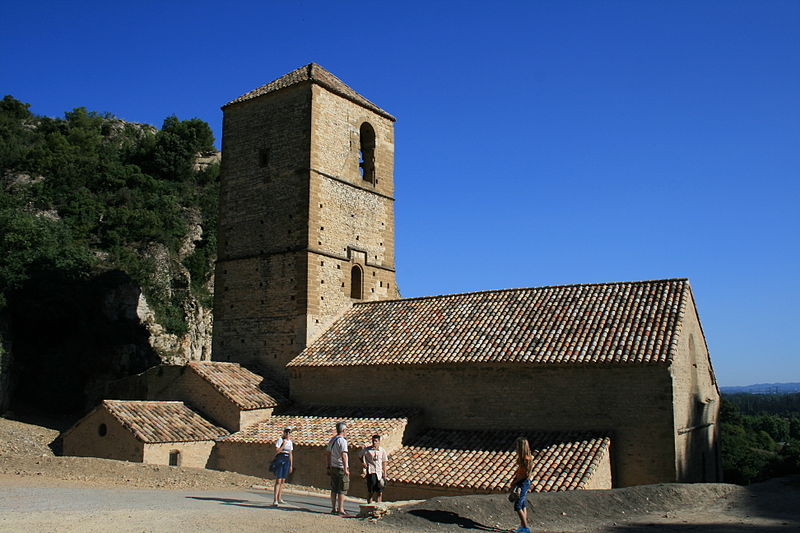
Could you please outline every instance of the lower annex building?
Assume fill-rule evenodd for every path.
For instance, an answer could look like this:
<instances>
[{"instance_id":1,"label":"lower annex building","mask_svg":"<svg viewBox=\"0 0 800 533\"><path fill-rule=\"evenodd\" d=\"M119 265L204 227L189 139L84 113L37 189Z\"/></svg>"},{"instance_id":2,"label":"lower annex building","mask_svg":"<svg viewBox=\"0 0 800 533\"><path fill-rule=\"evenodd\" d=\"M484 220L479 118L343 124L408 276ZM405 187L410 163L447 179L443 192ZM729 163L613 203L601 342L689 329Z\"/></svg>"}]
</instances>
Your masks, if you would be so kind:
<instances>
[{"instance_id":1,"label":"lower annex building","mask_svg":"<svg viewBox=\"0 0 800 533\"><path fill-rule=\"evenodd\" d=\"M313 62L224 105L223 149L212 362L195 362L184 368L150 370L141 377L147 402L130 404L126 410L107 402L65 434L65 451L69 440L91 441L92 456L115 447L97 430L80 430L108 423L106 412L156 412L154 400L172 400L209 421L196 436L139 430L122 416L113 418L142 444L171 450L171 455L141 454L118 458L176 462L180 442L208 441L208 431L218 428L212 444L193 447L208 451L205 466L267 477L273 444L285 425L294 425L298 470L291 482L326 487L320 454L338 419L349 422L351 447L365 446L373 433L381 434L390 457L387 497L397 499L446 494L506 491L513 469L513 440L526 434L536 455L533 491L603 488L662 482L720 481L718 438L719 394L691 288L686 279L567 285L400 299L394 271L394 118ZM174 425L174 414L144 417L154 427ZM364 491L361 483L353 482L353 493ZM141 441L149 433L161 441Z\"/></svg>"}]
</instances>

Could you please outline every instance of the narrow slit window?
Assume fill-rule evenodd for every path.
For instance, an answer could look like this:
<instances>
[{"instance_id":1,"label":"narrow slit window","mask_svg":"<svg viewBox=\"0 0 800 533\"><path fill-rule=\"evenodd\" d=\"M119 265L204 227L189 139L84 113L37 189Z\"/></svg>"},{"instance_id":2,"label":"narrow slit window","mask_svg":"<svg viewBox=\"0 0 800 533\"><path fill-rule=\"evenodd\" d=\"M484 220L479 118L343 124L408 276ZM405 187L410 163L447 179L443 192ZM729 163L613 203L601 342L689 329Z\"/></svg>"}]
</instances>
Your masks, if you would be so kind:
<instances>
[{"instance_id":1,"label":"narrow slit window","mask_svg":"<svg viewBox=\"0 0 800 533\"><path fill-rule=\"evenodd\" d=\"M351 270L351 282L350 297L356 299L362 299L362 270L358 265L354 265Z\"/></svg>"},{"instance_id":2,"label":"narrow slit window","mask_svg":"<svg viewBox=\"0 0 800 533\"><path fill-rule=\"evenodd\" d=\"M259 165L261 168L265 168L269 166L270 154L269 148L261 148L258 153Z\"/></svg>"}]
</instances>

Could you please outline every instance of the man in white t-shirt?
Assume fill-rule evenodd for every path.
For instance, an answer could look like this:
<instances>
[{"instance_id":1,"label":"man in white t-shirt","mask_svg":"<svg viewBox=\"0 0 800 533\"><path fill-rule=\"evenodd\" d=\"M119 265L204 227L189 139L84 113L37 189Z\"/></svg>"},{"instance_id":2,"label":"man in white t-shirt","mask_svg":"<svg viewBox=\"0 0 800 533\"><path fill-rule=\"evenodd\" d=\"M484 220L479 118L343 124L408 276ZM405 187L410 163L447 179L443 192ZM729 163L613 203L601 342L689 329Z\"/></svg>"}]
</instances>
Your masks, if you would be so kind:
<instances>
[{"instance_id":1,"label":"man in white t-shirt","mask_svg":"<svg viewBox=\"0 0 800 533\"><path fill-rule=\"evenodd\" d=\"M345 437L346 431L346 425L343 421L336 424L336 436L331 438L326 448L326 462L327 472L331 479L331 498L332 514L346 516L344 507L345 497L349 487L348 443Z\"/></svg>"},{"instance_id":2,"label":"man in white t-shirt","mask_svg":"<svg viewBox=\"0 0 800 533\"><path fill-rule=\"evenodd\" d=\"M388 464L388 457L385 449L380 446L381 435L372 435L372 445L364 448L360 453L362 465L362 472L361 476L365 478L367 483L368 496L367 503L371 503L374 497L376 502L382 502L382 496L385 485L386 471Z\"/></svg>"}]
</instances>

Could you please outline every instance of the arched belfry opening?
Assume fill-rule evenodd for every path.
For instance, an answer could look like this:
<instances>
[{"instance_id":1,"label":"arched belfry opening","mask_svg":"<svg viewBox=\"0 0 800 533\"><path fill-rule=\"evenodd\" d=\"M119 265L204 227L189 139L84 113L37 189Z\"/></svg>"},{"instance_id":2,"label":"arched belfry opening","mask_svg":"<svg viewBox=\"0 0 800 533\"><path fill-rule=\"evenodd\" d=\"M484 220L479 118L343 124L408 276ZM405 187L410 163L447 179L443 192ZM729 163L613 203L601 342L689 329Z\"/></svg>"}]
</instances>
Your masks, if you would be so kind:
<instances>
[{"instance_id":1,"label":"arched belfry opening","mask_svg":"<svg viewBox=\"0 0 800 533\"><path fill-rule=\"evenodd\" d=\"M362 268L358 265L353 265L351 269L351 278L350 297L354 299L362 299Z\"/></svg>"},{"instance_id":2,"label":"arched belfry opening","mask_svg":"<svg viewBox=\"0 0 800 533\"><path fill-rule=\"evenodd\" d=\"M375 152L376 140L374 128L367 122L363 122L360 127L359 140L359 171L363 180L371 183L375 183Z\"/></svg>"}]
</instances>

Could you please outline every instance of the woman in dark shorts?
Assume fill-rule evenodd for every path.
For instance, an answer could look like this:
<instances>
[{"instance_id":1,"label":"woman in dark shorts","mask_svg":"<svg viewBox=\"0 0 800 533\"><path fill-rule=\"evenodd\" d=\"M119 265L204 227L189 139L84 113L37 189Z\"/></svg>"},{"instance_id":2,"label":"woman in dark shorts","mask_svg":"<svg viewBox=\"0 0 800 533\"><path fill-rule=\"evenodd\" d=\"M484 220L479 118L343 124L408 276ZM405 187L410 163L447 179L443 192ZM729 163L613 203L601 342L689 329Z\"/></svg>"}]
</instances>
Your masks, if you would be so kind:
<instances>
[{"instance_id":1,"label":"woman in dark shorts","mask_svg":"<svg viewBox=\"0 0 800 533\"><path fill-rule=\"evenodd\" d=\"M516 446L517 456L516 463L517 467L514 474L511 485L512 491L518 490L518 496L514 504L514 509L518 515L520 520L520 527L514 531L518 533L530 533L527 520L526 496L531 484L530 478L533 468L533 458L530 450L530 446L526 438L520 437L516 439Z\"/></svg>"},{"instance_id":2,"label":"woman in dark shorts","mask_svg":"<svg viewBox=\"0 0 800 533\"><path fill-rule=\"evenodd\" d=\"M281 496L283 485L287 477L293 470L293 444L290 438L292 427L286 427L283 432L283 436L276 441L276 455L272 465L272 469L276 477L274 488L273 506L277 506L285 503Z\"/></svg>"}]
</instances>

